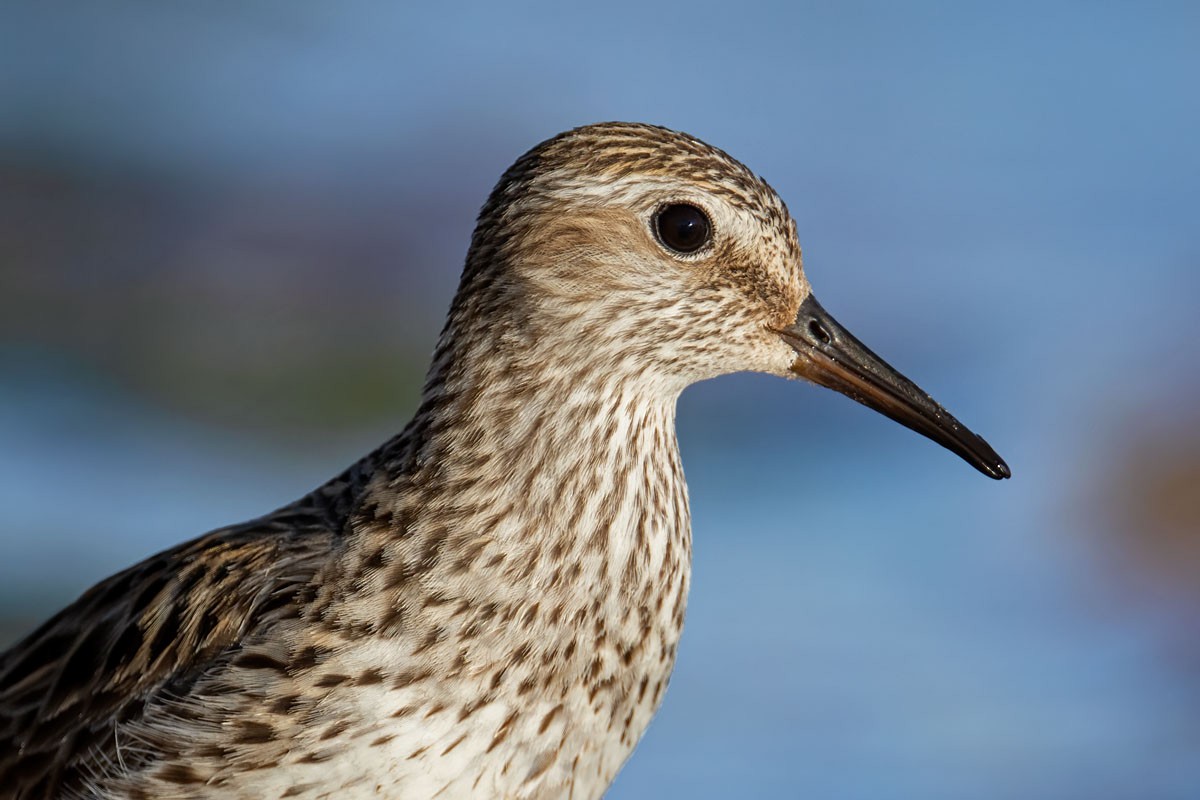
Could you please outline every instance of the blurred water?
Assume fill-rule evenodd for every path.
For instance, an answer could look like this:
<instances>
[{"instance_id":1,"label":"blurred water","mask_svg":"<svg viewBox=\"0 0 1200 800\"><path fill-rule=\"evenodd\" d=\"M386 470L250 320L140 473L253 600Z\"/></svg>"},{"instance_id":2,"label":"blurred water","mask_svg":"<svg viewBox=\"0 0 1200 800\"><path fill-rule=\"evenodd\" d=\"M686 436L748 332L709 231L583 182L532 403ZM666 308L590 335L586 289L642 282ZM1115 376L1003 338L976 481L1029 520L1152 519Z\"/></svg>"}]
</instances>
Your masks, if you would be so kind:
<instances>
[{"instance_id":1,"label":"blurred water","mask_svg":"<svg viewBox=\"0 0 1200 800\"><path fill-rule=\"evenodd\" d=\"M744 464L745 453L695 453L688 463L697 519L695 589L671 698L613 796L645 796L650 787L682 796L817 796L861 798L1068 797L1193 797L1200 780L1192 673L1160 659L1168 637L1148 618L1100 604L1088 571L1088 553L1047 528L1039 507L1022 491L1020 504L988 502L989 486L972 486L973 475L905 468L912 454L900 447L866 458L890 463L887 476L866 472L849 458L789 459L784 448ZM738 463L737 500L727 498L729 463Z\"/></svg>"},{"instance_id":2,"label":"blurred water","mask_svg":"<svg viewBox=\"0 0 1200 800\"><path fill-rule=\"evenodd\" d=\"M1119 517L1109 481L1135 483L1129 442L1195 439L1200 395L1200 290L1199 7L1193 4L694 4L679 8L464 5L413 8L362 0L340 4L246 3L188 7L123 3L18 5L0 28L0 605L15 627L30 626L101 576L204 530L264 512L309 490L405 422L415 380L453 286L475 210L502 169L525 148L567 126L608 118L642 119L688 130L732 152L776 185L798 220L809 274L826 308L990 440L1013 467L1013 481L991 484L941 450L827 392L744 375L691 388L680 403L680 433L695 515L695 578L679 666L662 711L610 796L1175 800L1200 794L1200 715L1197 711L1195 570L1139 576L1131 549L1155 546L1152 520ZM333 430L296 420L324 419L314 383L290 382L290 373L348 379L348 422ZM400 369L403 387L383 390L358 373ZM389 334L395 350L362 349ZM202 410L236 409L237 424ZM238 361L236 381L213 366Z\"/></svg>"}]
</instances>

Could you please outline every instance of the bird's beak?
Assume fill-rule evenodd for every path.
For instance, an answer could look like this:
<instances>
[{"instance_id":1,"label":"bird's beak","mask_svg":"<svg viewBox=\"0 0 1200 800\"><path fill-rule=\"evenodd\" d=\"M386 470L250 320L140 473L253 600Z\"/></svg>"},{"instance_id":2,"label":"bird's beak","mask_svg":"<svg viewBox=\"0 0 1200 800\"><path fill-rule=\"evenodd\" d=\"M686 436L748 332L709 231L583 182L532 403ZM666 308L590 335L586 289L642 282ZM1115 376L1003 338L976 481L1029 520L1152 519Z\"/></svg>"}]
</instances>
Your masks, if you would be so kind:
<instances>
[{"instance_id":1,"label":"bird's beak","mask_svg":"<svg viewBox=\"0 0 1200 800\"><path fill-rule=\"evenodd\" d=\"M791 369L798 375L814 383L840 392L946 447L993 479L1009 478L1011 474L1007 465L983 439L965 427L918 387L875 354L844 328L810 295L801 305L794 324L779 334L798 353Z\"/></svg>"}]
</instances>

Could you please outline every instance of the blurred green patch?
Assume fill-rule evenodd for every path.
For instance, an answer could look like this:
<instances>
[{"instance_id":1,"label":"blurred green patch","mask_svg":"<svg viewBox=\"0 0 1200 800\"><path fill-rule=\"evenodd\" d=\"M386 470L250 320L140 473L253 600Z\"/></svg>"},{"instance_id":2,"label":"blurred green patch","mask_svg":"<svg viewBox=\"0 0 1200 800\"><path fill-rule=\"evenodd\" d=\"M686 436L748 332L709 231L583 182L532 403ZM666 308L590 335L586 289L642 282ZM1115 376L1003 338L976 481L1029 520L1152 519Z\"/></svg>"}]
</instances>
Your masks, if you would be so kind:
<instances>
[{"instance_id":1,"label":"blurred green patch","mask_svg":"<svg viewBox=\"0 0 1200 800\"><path fill-rule=\"evenodd\" d=\"M206 423L265 432L316 431L401 424L416 403L444 301L431 302L429 295L454 279L458 269L451 257L414 252L408 241L413 232L389 221L394 217L418 224L387 205L356 208L369 201L279 187L206 186L139 175L97 175L66 165L0 165L0 341L7 350L46 353L110 381L152 403Z\"/></svg>"}]
</instances>

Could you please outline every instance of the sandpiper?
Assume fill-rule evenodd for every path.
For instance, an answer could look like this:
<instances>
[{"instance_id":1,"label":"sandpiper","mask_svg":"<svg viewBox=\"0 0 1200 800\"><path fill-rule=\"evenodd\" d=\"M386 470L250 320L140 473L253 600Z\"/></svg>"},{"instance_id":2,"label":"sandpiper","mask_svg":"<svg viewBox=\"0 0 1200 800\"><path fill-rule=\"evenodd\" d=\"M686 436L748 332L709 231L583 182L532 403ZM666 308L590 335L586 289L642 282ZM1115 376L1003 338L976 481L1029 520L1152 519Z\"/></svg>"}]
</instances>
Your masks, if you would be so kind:
<instances>
[{"instance_id":1,"label":"sandpiper","mask_svg":"<svg viewBox=\"0 0 1200 800\"><path fill-rule=\"evenodd\" d=\"M215 531L148 559L100 583L0 657L0 796L12 798L597 798L605 791L662 702L682 629L690 572L689 510L674 428L676 398L692 382L744 369L801 378L836 389L944 445L993 478L1009 477L1009 469L990 447L843 329L814 299L802 268L794 221L772 188L727 154L684 134L642 124L606 123L571 130L534 147L506 171L481 212L461 279L414 418L401 433L302 500L258 519Z\"/></svg>"}]
</instances>

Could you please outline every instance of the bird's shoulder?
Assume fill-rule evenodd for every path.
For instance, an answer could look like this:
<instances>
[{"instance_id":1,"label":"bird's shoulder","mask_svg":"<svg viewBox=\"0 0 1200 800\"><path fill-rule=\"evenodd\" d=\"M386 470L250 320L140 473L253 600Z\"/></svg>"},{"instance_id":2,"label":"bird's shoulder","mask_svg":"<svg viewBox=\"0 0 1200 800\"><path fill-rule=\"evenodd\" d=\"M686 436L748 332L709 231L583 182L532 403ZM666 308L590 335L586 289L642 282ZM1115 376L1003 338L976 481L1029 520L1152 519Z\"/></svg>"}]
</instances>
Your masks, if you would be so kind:
<instances>
[{"instance_id":1,"label":"bird's shoulder","mask_svg":"<svg viewBox=\"0 0 1200 800\"><path fill-rule=\"evenodd\" d=\"M113 755L115 727L139 718L149 702L162 693L185 696L190 685L251 634L260 634L278 622L296 617L310 601L319 581L317 574L341 549L352 487L350 471L300 501L261 518L217 530L153 556L100 582L0 656L0 784L23 798L58 796Z\"/></svg>"}]
</instances>

